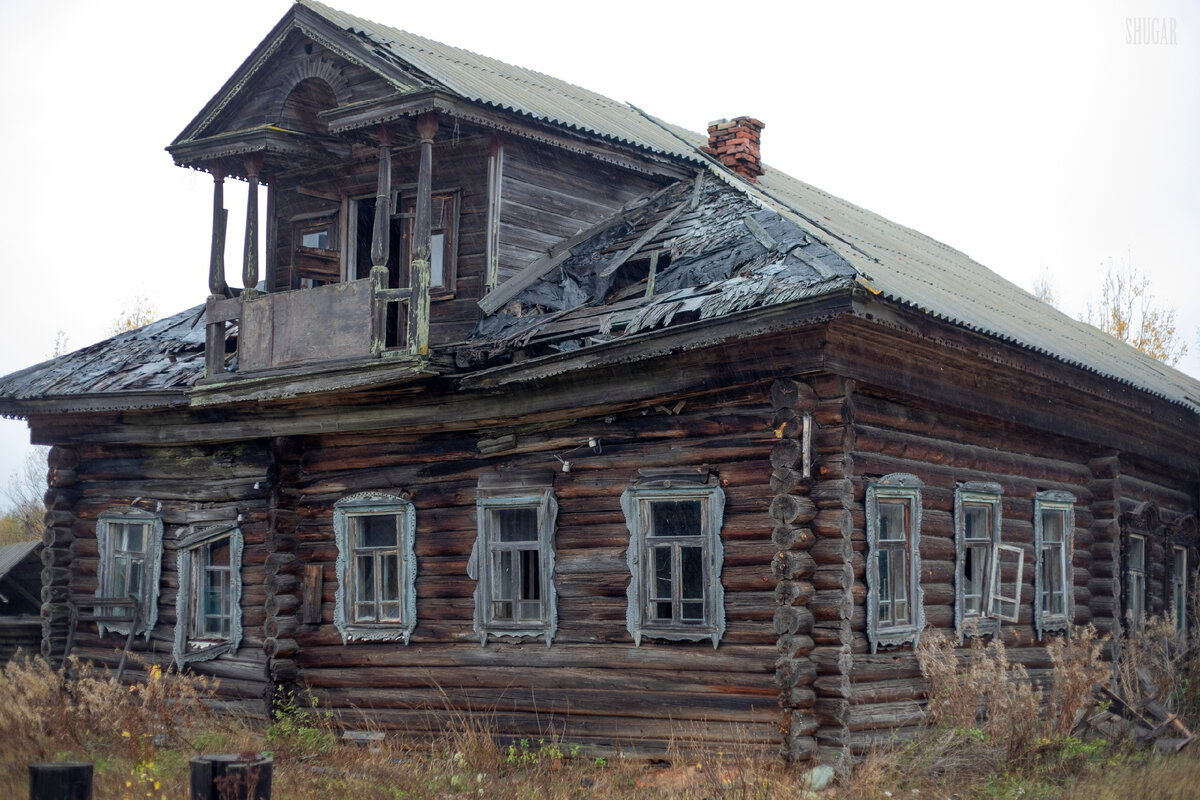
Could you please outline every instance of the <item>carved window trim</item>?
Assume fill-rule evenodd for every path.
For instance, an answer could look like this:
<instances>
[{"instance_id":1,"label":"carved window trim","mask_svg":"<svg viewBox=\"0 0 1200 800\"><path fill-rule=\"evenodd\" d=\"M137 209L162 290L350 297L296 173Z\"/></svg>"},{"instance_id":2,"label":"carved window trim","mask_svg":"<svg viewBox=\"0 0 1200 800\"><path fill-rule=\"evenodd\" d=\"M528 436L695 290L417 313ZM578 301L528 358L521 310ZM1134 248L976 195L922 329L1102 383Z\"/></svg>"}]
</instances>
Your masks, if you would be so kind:
<instances>
[{"instance_id":1,"label":"carved window trim","mask_svg":"<svg viewBox=\"0 0 1200 800\"><path fill-rule=\"evenodd\" d=\"M868 596L867 631L872 653L876 652L878 647L917 643L924 624L923 591L920 582L920 550L919 546L922 508L921 493L923 482L915 476L907 473L892 473L868 485L866 496L866 521L868 545ZM881 608L890 604L893 608L897 597L893 588L894 580L887 583L890 599L886 600L880 596L884 584L881 580L879 567L882 556L886 551L889 555L898 550L904 551L907 564L905 572L907 613L905 622L900 623L880 621ZM902 504L905 508L905 537L901 548L888 545L901 540L880 540L880 504Z\"/></svg>"},{"instance_id":2,"label":"carved window trim","mask_svg":"<svg viewBox=\"0 0 1200 800\"><path fill-rule=\"evenodd\" d=\"M117 575L115 563L120 559L115 526L137 524L143 527L143 546L141 562L140 619L136 633L143 634L148 641L157 621L159 585L161 574L163 523L160 515L132 507L119 507L106 510L98 517L96 531L98 552L97 587L95 594L96 598L115 599ZM131 623L120 620L102 620L97 623L101 636L107 631L128 635ZM124 609L108 609L115 614L125 614Z\"/></svg>"},{"instance_id":3,"label":"carved window trim","mask_svg":"<svg viewBox=\"0 0 1200 800\"><path fill-rule=\"evenodd\" d=\"M486 644L489 637L543 637L548 648L557 630L557 606L554 579L555 554L554 541L557 511L557 503L550 487L538 492L525 492L491 496L483 489L477 501L477 536L468 565L468 576L476 580L474 626L482 646ZM519 552L536 552L537 556L540 609L538 619L525 621L496 618L497 588L494 582L497 560L507 553L513 556ZM536 511L538 538L534 542L504 543L499 540L499 511L529 509ZM513 597L514 617L518 616L519 598Z\"/></svg>"},{"instance_id":4,"label":"carved window trim","mask_svg":"<svg viewBox=\"0 0 1200 800\"><path fill-rule=\"evenodd\" d=\"M724 590L721 581L723 550L721 535L725 498L716 475L689 474L670 476L647 474L633 481L621 495L621 505L630 535L627 562L631 577L627 592L627 627L637 647L645 637L673 641L697 641L710 640L716 649L725 630ZM695 622L656 619L650 613L651 591L655 578L650 573L652 561L648 539L654 539L652 514L654 502L700 502L700 530L693 535L662 538L659 547L672 549L672 586L680 582L676 575L677 550L700 547L701 551L703 618ZM682 599L671 602L682 604Z\"/></svg>"},{"instance_id":5,"label":"carved window trim","mask_svg":"<svg viewBox=\"0 0 1200 800\"><path fill-rule=\"evenodd\" d=\"M241 608L242 586L241 569L243 546L242 533L235 523L222 523L209 526L184 536L178 541L177 562L179 588L176 604L177 616L173 654L177 666L213 659L223 654L236 651L242 639ZM197 633L198 619L203 610L201 594L207 584L203 566L203 555L224 538L229 540L229 559L227 583L229 614L229 636L204 636Z\"/></svg>"},{"instance_id":6,"label":"carved window trim","mask_svg":"<svg viewBox=\"0 0 1200 800\"><path fill-rule=\"evenodd\" d=\"M997 483L971 482L959 484L955 492L954 508L956 557L955 564L955 626L960 642L967 636L998 635L1002 620L1015 621L1012 614L1004 614L1004 604L1020 605L1003 595L997 568L1000 563L1002 540L1002 487ZM968 540L966 519L969 508L987 508L990 525L986 537L978 537ZM966 568L969 554L972 562L983 573L977 610L968 609ZM984 555L981 564L976 563L981 550ZM1010 553L1014 550L1010 547L1004 550Z\"/></svg>"},{"instance_id":7,"label":"carved window trim","mask_svg":"<svg viewBox=\"0 0 1200 800\"><path fill-rule=\"evenodd\" d=\"M417 566L414 550L415 524L415 508L409 500L393 495L370 492L353 495L338 501L334 507L334 531L338 553L336 566L338 582L335 604L334 621L345 644L355 641L402 641L407 645L416 624L416 604L415 577ZM383 622L357 622L353 616L356 569L355 549L351 539L353 519L371 516L396 516L399 536L397 551L399 569L399 620Z\"/></svg>"},{"instance_id":8,"label":"carved window trim","mask_svg":"<svg viewBox=\"0 0 1200 800\"><path fill-rule=\"evenodd\" d=\"M1034 530L1035 570L1034 623L1038 638L1042 639L1048 631L1068 631L1073 614L1074 599L1073 576L1074 508L1076 499L1073 494L1063 491L1044 491L1037 494L1034 501ZM1044 519L1047 514L1056 514L1062 517L1062 541L1046 542ZM1055 613L1048 607L1056 590L1056 585L1060 580L1063 597L1063 612ZM1047 551L1057 550L1060 569L1051 573L1053 565L1046 562Z\"/></svg>"}]
</instances>

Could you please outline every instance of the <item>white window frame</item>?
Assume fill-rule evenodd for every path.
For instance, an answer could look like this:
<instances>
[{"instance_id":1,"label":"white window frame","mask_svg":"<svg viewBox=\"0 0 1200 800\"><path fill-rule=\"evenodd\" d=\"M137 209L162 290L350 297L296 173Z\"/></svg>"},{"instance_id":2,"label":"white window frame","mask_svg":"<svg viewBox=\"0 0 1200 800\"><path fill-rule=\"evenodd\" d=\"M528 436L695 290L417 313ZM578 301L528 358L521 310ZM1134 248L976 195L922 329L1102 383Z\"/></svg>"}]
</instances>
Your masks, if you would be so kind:
<instances>
[{"instance_id":1,"label":"white window frame","mask_svg":"<svg viewBox=\"0 0 1200 800\"><path fill-rule=\"evenodd\" d=\"M1144 535L1131 533L1128 538L1126 557L1125 583L1126 599L1126 621L1132 634L1138 634L1143 630L1146 614L1146 597L1147 593L1146 570L1147 550L1150 540Z\"/></svg>"},{"instance_id":2,"label":"white window frame","mask_svg":"<svg viewBox=\"0 0 1200 800\"><path fill-rule=\"evenodd\" d=\"M1187 638L1188 592L1188 547L1176 544L1173 548L1171 592L1172 602L1172 611L1176 618L1175 625L1178 645L1182 649L1186 642Z\"/></svg>"},{"instance_id":3,"label":"white window frame","mask_svg":"<svg viewBox=\"0 0 1200 800\"><path fill-rule=\"evenodd\" d=\"M637 647L645 637L673 641L695 641L710 640L716 650L725 630L724 590L721 580L723 561L722 529L725 498L716 476L691 473L668 476L643 470L643 475L628 486L621 496L621 505L631 537L626 559L632 577L627 590L627 627ZM680 581L674 578L678 566L676 554L687 548L699 547L701 551L703 617L693 622L680 619L664 620L652 615L650 608L652 589L656 584L655 577L651 572L653 559L650 553L651 547L670 547L673 555L673 593ZM673 537L653 537L652 505L657 502L684 502L699 501L701 530L692 535ZM683 599L672 595L673 618L675 606L682 608Z\"/></svg>"},{"instance_id":4,"label":"white window frame","mask_svg":"<svg viewBox=\"0 0 1200 800\"><path fill-rule=\"evenodd\" d=\"M1035 573L1034 622L1038 638L1043 639L1046 633L1053 631L1067 631L1073 618L1074 602L1073 569L1074 515L1075 496L1069 492L1054 490L1039 492L1035 497L1034 506ZM1049 513L1061 514L1063 518L1063 537L1061 542L1045 542L1044 515ZM1046 576L1046 552L1054 549L1059 550L1060 569L1057 576ZM1049 609L1053 599L1055 577L1062 583L1063 613L1055 613ZM1050 585L1045 585L1049 579Z\"/></svg>"},{"instance_id":5,"label":"white window frame","mask_svg":"<svg viewBox=\"0 0 1200 800\"><path fill-rule=\"evenodd\" d=\"M99 559L98 564L96 598L117 599L115 584L117 577L115 562L119 559L116 526L135 524L143 526L143 538L141 587L137 595L140 606L140 616L136 633L142 633L148 641L157 621L159 584L161 575L161 563L163 524L160 515L132 507L106 509L98 518L96 530ZM98 629L102 636L107 631L128 635L131 622L118 619L98 621ZM104 609L114 615L125 616L125 609Z\"/></svg>"},{"instance_id":6,"label":"white window frame","mask_svg":"<svg viewBox=\"0 0 1200 800\"><path fill-rule=\"evenodd\" d=\"M179 588L176 604L177 617L175 630L174 657L177 666L182 668L185 664L213 659L225 653L236 652L242 639L241 608L242 586L241 570L243 539L240 529L233 522L209 526L184 536L178 543L177 562ZM210 636L198 632L198 623L204 612L202 593L205 585L206 577L200 560L204 552L223 539L228 539L230 552L228 569L229 631L228 636Z\"/></svg>"},{"instance_id":7,"label":"white window frame","mask_svg":"<svg viewBox=\"0 0 1200 800\"><path fill-rule=\"evenodd\" d=\"M867 631L872 653L877 652L878 647L917 643L924 625L923 590L920 584L920 534L922 509L921 492L924 483L914 475L894 472L869 485L866 494L866 521L868 545L868 564ZM880 576L880 563L884 553L892 553L902 549L907 563L904 571L906 612L904 621L881 620L883 606L892 608L897 601L895 591L889 591L889 600L881 599L881 590L885 583ZM905 504L906 529L902 547L893 546L898 540L881 540L879 517L881 504ZM890 568L888 586L892 587Z\"/></svg>"},{"instance_id":8,"label":"white window frame","mask_svg":"<svg viewBox=\"0 0 1200 800\"><path fill-rule=\"evenodd\" d=\"M961 484L956 488L954 505L956 558L955 565L955 625L960 641L966 636L999 634L1000 620L1011 618L1003 614L1003 603L1007 600L999 592L1001 585L996 567L1000 558L1002 515L1002 487L995 483L971 482ZM968 610L966 588L966 566L969 549L984 550L983 564L977 567L983 571L978 610ZM974 507L987 507L990 523L986 536L967 540L966 521L968 509Z\"/></svg>"},{"instance_id":9,"label":"white window frame","mask_svg":"<svg viewBox=\"0 0 1200 800\"><path fill-rule=\"evenodd\" d=\"M336 595L334 621L345 644L354 641L402 641L408 644L417 619L415 581L417 566L414 550L415 508L409 500L394 495L370 492L353 495L338 501L334 507L334 531L338 551L337 562L338 589ZM354 614L357 567L356 551L352 538L355 518L386 515L398 517L398 542L397 553L399 568L399 619L385 621L358 621Z\"/></svg>"},{"instance_id":10,"label":"white window frame","mask_svg":"<svg viewBox=\"0 0 1200 800\"><path fill-rule=\"evenodd\" d=\"M543 637L549 648L557 629L557 604L553 573L555 560L554 544L557 504L550 488L537 493L522 493L509 496L480 496L477 500L477 537L468 566L468 576L476 580L474 625L481 644L486 644L489 637ZM521 598L498 598L495 575L502 553L514 554L529 551L537 552L539 600L539 612L536 619L520 619ZM507 510L533 510L537 516L537 537L536 541L507 543L500 541L499 512ZM513 618L498 617L495 612L497 602L512 602Z\"/></svg>"}]
</instances>

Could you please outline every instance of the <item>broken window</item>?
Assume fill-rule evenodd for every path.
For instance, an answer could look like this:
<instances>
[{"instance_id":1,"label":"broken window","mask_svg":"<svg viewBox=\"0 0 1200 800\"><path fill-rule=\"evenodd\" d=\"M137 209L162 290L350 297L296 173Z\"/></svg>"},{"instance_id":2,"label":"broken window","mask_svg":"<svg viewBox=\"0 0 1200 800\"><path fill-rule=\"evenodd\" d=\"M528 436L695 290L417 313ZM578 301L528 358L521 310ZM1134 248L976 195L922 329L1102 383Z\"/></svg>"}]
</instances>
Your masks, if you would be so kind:
<instances>
[{"instance_id":1,"label":"broken window","mask_svg":"<svg viewBox=\"0 0 1200 800\"><path fill-rule=\"evenodd\" d=\"M240 530L234 525L226 523L205 528L186 536L180 541L177 559L180 585L177 600L177 617L174 655L177 665L213 658L224 653L236 651L241 639L241 566L243 539Z\"/></svg>"},{"instance_id":2,"label":"broken window","mask_svg":"<svg viewBox=\"0 0 1200 800\"><path fill-rule=\"evenodd\" d=\"M338 552L337 570L339 583L335 608L335 622L345 643L352 640L403 640L406 644L415 625L415 603L413 538L415 527L415 512L410 501L391 495L367 493L343 499L334 505L334 529Z\"/></svg>"},{"instance_id":3,"label":"broken window","mask_svg":"<svg viewBox=\"0 0 1200 800\"><path fill-rule=\"evenodd\" d=\"M893 645L916 641L924 622L924 616L920 583L919 542L922 482L913 475L897 473L882 478L867 489L868 580L868 633L873 653L879 645Z\"/></svg>"},{"instance_id":4,"label":"broken window","mask_svg":"<svg viewBox=\"0 0 1200 800\"><path fill-rule=\"evenodd\" d=\"M452 296L455 290L460 191L436 191L431 195L430 291L433 298ZM394 193L391 199L389 249L387 260L390 288L402 288L411 286L409 275L412 257L413 226L415 222L415 188L409 188ZM371 256L376 200L374 196L349 199L348 205L351 233L348 237L345 274L347 280L368 278L372 265Z\"/></svg>"},{"instance_id":5,"label":"broken window","mask_svg":"<svg viewBox=\"0 0 1200 800\"><path fill-rule=\"evenodd\" d=\"M1034 619L1039 639L1048 631L1067 629L1072 613L1072 567L1074 508L1075 496L1063 491L1046 491L1038 493L1034 503L1035 565L1035 592Z\"/></svg>"},{"instance_id":6,"label":"broken window","mask_svg":"<svg viewBox=\"0 0 1200 800\"><path fill-rule=\"evenodd\" d=\"M621 502L631 536L627 559L631 573L627 627L638 645L643 637L682 640L710 639L716 648L725 629L724 596L720 580L723 558L720 534L723 518L724 496L715 476L693 473L671 476L645 473L623 492Z\"/></svg>"},{"instance_id":7,"label":"broken window","mask_svg":"<svg viewBox=\"0 0 1200 800\"><path fill-rule=\"evenodd\" d=\"M958 485L955 495L956 572L956 597L955 620L960 639L967 635L998 634L1000 619L1012 619L1016 603L1006 602L1002 594L1004 571L996 569L1001 555L1001 487L994 483L973 482ZM1020 571L1020 550L1016 549L1018 566Z\"/></svg>"},{"instance_id":8,"label":"broken window","mask_svg":"<svg viewBox=\"0 0 1200 800\"><path fill-rule=\"evenodd\" d=\"M1142 630L1145 617L1146 579L1146 537L1132 533L1128 539L1126 578L1126 607L1127 623L1131 632L1138 633Z\"/></svg>"},{"instance_id":9,"label":"broken window","mask_svg":"<svg viewBox=\"0 0 1200 800\"><path fill-rule=\"evenodd\" d=\"M135 508L106 510L97 521L97 541L99 555L97 597L107 599L136 598L139 607L137 631L149 637L156 621L163 527L161 517ZM128 634L130 611L122 608L106 608L104 613L115 619L98 622L102 635L105 630Z\"/></svg>"},{"instance_id":10,"label":"broken window","mask_svg":"<svg viewBox=\"0 0 1200 800\"><path fill-rule=\"evenodd\" d=\"M478 520L478 537L468 567L468 574L477 580L475 622L481 643L486 643L488 636L542 636L549 647L557 626L556 598L553 580L554 556L553 541L557 506L550 489L539 492L526 492L513 496L480 496L477 502ZM481 486L481 495L487 491Z\"/></svg>"}]
</instances>

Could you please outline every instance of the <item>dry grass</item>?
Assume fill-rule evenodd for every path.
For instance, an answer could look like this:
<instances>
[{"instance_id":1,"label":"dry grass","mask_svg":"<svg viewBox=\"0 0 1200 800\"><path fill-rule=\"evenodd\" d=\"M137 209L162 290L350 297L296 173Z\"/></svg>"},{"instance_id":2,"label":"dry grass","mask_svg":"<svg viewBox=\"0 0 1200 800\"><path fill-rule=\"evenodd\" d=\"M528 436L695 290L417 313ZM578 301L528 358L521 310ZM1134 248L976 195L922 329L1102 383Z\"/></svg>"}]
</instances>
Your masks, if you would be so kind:
<instances>
[{"instance_id":1,"label":"dry grass","mask_svg":"<svg viewBox=\"0 0 1200 800\"><path fill-rule=\"evenodd\" d=\"M145 798L163 800L187 797L188 759L201 753L270 751L274 757L274 797L294 800L349 798L356 800L432 800L436 798L679 798L683 800L781 800L806 796L800 781L803 768L786 764L751 744L705 753L695 732L681 729L666 759L651 762L593 753L554 736L499 744L486 714L459 717L444 730L419 739L387 736L369 746L345 743L333 717L314 705L306 693L284 698L275 721L268 725L237 721L208 711L204 701L215 696L216 684L151 668L145 684L121 685L87 665L73 664L67 676L37 659L8 665L0 677L0 798L26 795L26 764L43 759L83 759L95 763L95 797L99 800ZM1091 800L1135 796L1151 786L1155 797L1185 797L1200 780L1200 758L1187 752L1167 760L1056 735L1056 728L1080 706L1079 695L1096 666L1100 644L1091 633L1073 637L1053 656L1063 676L1047 688L1062 706L1057 714L1038 716L1040 697L1019 665L1010 664L1001 645L976 646L964 651L927 636L920 657L933 687L929 722L919 738L858 765L852 778L821 795L848 800L894 797L1076 797Z\"/></svg>"}]
</instances>

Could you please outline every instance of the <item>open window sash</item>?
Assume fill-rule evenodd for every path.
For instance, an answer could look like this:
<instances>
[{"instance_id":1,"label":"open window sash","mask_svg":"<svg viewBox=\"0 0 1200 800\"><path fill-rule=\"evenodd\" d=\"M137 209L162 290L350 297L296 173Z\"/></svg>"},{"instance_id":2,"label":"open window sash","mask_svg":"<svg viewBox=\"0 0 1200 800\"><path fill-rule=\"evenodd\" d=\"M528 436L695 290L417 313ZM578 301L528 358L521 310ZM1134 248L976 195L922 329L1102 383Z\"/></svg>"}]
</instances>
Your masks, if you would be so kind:
<instances>
[{"instance_id":1,"label":"open window sash","mask_svg":"<svg viewBox=\"0 0 1200 800\"><path fill-rule=\"evenodd\" d=\"M988 578L987 596L988 600L985 615L1009 622L1017 622L1019 617L1023 574L1024 552L1021 548L1010 545L995 544L992 549L990 574ZM1006 595L1002 592L1002 563L1005 559L1010 565L1015 559L1016 567L1016 576L1012 596Z\"/></svg>"}]
</instances>

